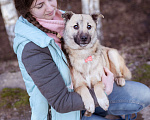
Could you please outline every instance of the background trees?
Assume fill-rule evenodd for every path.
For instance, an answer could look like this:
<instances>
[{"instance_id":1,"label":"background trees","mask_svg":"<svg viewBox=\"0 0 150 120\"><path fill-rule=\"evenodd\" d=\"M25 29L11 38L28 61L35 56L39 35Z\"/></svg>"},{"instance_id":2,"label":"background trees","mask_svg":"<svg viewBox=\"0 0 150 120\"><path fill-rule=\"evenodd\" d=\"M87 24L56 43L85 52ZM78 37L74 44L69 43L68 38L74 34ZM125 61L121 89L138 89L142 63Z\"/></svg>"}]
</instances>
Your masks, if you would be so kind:
<instances>
[{"instance_id":1,"label":"background trees","mask_svg":"<svg viewBox=\"0 0 150 120\"><path fill-rule=\"evenodd\" d=\"M100 0L81 0L82 2L82 13L87 14L100 14ZM97 30L98 38L101 39L103 39L102 28L101 30L102 26L101 18L98 19Z\"/></svg>"},{"instance_id":2,"label":"background trees","mask_svg":"<svg viewBox=\"0 0 150 120\"><path fill-rule=\"evenodd\" d=\"M10 42L11 47L13 45L14 33L14 27L16 22L18 18L17 12L14 5L14 1L12 0L0 0L1 11L5 25L6 30L8 35L8 38Z\"/></svg>"}]
</instances>

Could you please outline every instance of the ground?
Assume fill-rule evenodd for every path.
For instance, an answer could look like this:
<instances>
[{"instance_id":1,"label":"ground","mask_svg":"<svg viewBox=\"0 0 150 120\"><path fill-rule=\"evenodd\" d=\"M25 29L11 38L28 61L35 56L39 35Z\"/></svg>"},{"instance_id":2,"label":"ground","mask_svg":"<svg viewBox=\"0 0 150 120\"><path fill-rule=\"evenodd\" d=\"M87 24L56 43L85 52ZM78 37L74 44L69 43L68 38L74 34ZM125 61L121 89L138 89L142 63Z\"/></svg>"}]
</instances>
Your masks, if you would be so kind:
<instances>
[{"instance_id":1,"label":"ground","mask_svg":"<svg viewBox=\"0 0 150 120\"><path fill-rule=\"evenodd\" d=\"M150 87L150 0L132 0L134 1L128 0L117 0L113 1L109 0L100 0L101 12L105 17L102 21L103 27L102 25L103 37L105 39L101 39L101 44L118 49L119 51L125 59L126 62L133 75L132 80L138 81L143 83ZM5 30L4 24L2 21L2 17L0 14L0 55L1 53L0 60L0 75L7 73L15 73L19 72L18 65L16 61L16 57L13 52L9 44ZM29 105L21 106L19 107L23 108L21 112L18 112L21 110L15 106L11 108L5 105L2 108L0 104L0 120L29 120L30 116L30 110ZM60 9L72 11L75 13L81 13L81 0L58 0L58 5ZM16 101L9 103L13 106L16 102ZM12 93L11 89L7 89L8 92ZM139 120L142 120L141 116L139 113ZM16 90L22 93L22 90ZM3 101L0 97L0 103ZM4 92L1 92L1 96L2 94ZM147 120L149 119L144 119Z\"/></svg>"}]
</instances>

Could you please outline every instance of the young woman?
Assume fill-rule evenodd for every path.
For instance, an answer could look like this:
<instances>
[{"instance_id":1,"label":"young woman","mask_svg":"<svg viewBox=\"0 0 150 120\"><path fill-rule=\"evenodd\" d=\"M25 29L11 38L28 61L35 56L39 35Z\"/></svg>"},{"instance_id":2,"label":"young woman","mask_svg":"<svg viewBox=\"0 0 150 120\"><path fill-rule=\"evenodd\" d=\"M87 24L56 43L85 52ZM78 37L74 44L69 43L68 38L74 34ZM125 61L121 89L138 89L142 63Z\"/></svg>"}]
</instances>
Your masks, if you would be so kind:
<instances>
[{"instance_id":1,"label":"young woman","mask_svg":"<svg viewBox=\"0 0 150 120\"><path fill-rule=\"evenodd\" d=\"M80 111L85 110L84 105L80 97L77 93L73 92L71 85L71 81L70 72L68 67L64 61L66 61L66 58L61 50L60 39L63 35L64 25L63 19L61 17L62 11L57 9L57 0L14 0L16 8L21 15L16 24L15 31L14 50L17 55L18 60L20 69L26 86L27 91L30 97L30 104L32 113L31 118L33 120L46 120L52 117L52 120L80 120ZM105 67L106 75L103 75L102 80L106 87L105 91L110 101L110 105L109 110L105 112L99 107L93 90L90 90L91 94L94 98L95 104L97 107L94 114L90 117L81 116L81 120L102 120L106 118L101 117L107 114L119 115L136 113L146 106L150 104L150 89L143 84L131 81L126 81L126 85L124 87L120 87L114 84L114 78L112 73ZM51 115L50 117L49 110L49 106L51 106Z\"/></svg>"}]
</instances>

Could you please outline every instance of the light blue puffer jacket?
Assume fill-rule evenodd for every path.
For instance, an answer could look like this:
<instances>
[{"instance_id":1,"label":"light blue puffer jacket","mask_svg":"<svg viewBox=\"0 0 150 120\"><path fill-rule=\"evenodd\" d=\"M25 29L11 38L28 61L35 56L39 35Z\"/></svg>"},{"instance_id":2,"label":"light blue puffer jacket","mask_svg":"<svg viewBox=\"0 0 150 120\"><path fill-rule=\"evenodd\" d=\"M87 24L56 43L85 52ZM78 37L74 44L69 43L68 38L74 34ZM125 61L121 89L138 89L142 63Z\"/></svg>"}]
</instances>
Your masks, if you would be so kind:
<instances>
[{"instance_id":1,"label":"light blue puffer jacket","mask_svg":"<svg viewBox=\"0 0 150 120\"><path fill-rule=\"evenodd\" d=\"M69 91L72 91L69 87L71 83L70 71L65 63L62 59L63 58L66 62L66 59L63 53L59 47L55 44L54 39L51 38L47 36L47 34L43 32L36 27L34 26L21 16L18 20L15 27L15 36L14 43L13 47L14 51L17 55L18 60L20 69L26 86L27 91L30 97L30 104L32 111L32 113L31 120L46 120L48 119L47 114L48 116L48 103L44 96L41 93L37 87L34 83L32 79L27 72L22 62L22 52L23 50L25 45L31 41L42 48L47 47L49 48L51 54L54 61L58 68ZM75 111L67 113L60 113L56 112L53 108L51 108L52 120L80 120L80 111ZM67 74L61 74L65 72ZM42 103L39 101L43 101Z\"/></svg>"}]
</instances>

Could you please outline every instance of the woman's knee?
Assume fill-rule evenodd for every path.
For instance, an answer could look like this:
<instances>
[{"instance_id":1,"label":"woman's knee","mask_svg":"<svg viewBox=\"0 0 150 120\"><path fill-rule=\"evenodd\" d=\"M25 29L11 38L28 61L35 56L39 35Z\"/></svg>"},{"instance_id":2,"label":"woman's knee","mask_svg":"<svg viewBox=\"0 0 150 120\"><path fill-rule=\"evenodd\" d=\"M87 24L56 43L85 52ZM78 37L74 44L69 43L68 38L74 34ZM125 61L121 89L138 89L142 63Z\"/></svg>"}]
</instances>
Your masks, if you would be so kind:
<instances>
[{"instance_id":1,"label":"woman's knee","mask_svg":"<svg viewBox=\"0 0 150 120\"><path fill-rule=\"evenodd\" d=\"M146 106L150 105L150 88L145 85L141 83L141 87L138 88L140 89L139 92L140 90L139 96L141 99L141 101L144 105L145 108Z\"/></svg>"},{"instance_id":2,"label":"woman's knee","mask_svg":"<svg viewBox=\"0 0 150 120\"><path fill-rule=\"evenodd\" d=\"M117 115L123 115L136 113L143 109L143 105L129 101L124 102L126 101L118 103L114 103L112 104L111 102L108 112L108 114Z\"/></svg>"},{"instance_id":3,"label":"woman's knee","mask_svg":"<svg viewBox=\"0 0 150 120\"><path fill-rule=\"evenodd\" d=\"M114 87L114 89L112 93L109 97L110 102L109 113L110 114L115 114L115 115L134 113L139 111L150 104L150 89L145 85L141 83L132 81L126 81L126 85L124 87L120 87L115 84Z\"/></svg>"},{"instance_id":4,"label":"woman's knee","mask_svg":"<svg viewBox=\"0 0 150 120\"><path fill-rule=\"evenodd\" d=\"M128 81L127 79L126 84L124 87L117 87L119 86L115 85L116 92L112 95L115 96L117 96L114 94L117 94L118 98L116 99L120 99L120 97L122 101L122 99L127 100L134 101L134 100L140 103L141 105L142 103L144 108L145 107L150 104L150 88L143 84L138 82L132 81ZM117 92L118 91L120 92Z\"/></svg>"},{"instance_id":5,"label":"woman's knee","mask_svg":"<svg viewBox=\"0 0 150 120\"><path fill-rule=\"evenodd\" d=\"M142 107L145 107L149 105L150 105L150 88L145 85L141 83L132 81L131 83L131 81L127 83L128 85L128 83L133 85L131 85L132 89L131 94L133 99L136 99L138 101L140 101L138 102L144 106Z\"/></svg>"}]
</instances>

